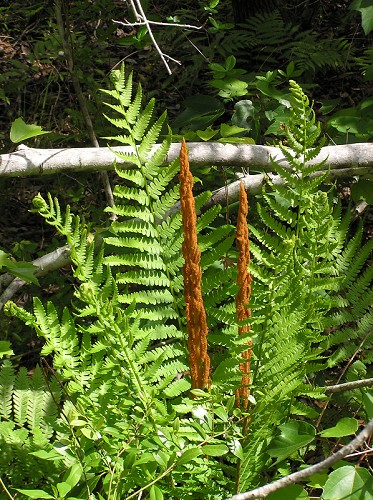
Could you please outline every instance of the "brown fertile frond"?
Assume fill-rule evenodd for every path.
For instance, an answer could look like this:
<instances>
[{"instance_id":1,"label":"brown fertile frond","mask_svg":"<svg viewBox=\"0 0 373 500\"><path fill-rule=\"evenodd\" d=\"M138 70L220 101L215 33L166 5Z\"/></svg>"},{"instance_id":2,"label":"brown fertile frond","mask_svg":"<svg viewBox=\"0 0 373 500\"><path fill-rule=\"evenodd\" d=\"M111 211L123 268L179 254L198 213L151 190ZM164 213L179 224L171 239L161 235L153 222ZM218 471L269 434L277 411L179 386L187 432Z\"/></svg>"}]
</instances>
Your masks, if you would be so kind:
<instances>
[{"instance_id":1,"label":"brown fertile frond","mask_svg":"<svg viewBox=\"0 0 373 500\"><path fill-rule=\"evenodd\" d=\"M240 186L239 206L236 233L236 242L238 250L237 275L237 280L238 290L235 301L236 305L236 312L238 321L243 321L252 316L247 306L250 299L252 279L248 269L250 261L250 246L247 220L248 212L248 201L246 191L241 181ZM241 402L244 410L248 407L248 402L250 379L250 362L252 354L251 341L248 342L249 348L242 354L246 361L240 364L240 368L243 374L241 382L241 386L236 392L236 402L237 406L241 406ZM250 332L250 325L245 325L238 328L239 334L244 334Z\"/></svg>"},{"instance_id":2,"label":"brown fertile frond","mask_svg":"<svg viewBox=\"0 0 373 500\"><path fill-rule=\"evenodd\" d=\"M197 240L195 203L192 191L194 181L190 171L186 143L183 138L180 156L180 198L183 228L184 238L182 246L183 255L185 262L183 267L184 287L184 296L186 304L186 312L188 339L188 348L190 359L190 366L192 382L192 388L204 389L209 381L210 360L207 350L207 336L208 330L201 286L202 270L200 266L200 252Z\"/></svg>"}]
</instances>

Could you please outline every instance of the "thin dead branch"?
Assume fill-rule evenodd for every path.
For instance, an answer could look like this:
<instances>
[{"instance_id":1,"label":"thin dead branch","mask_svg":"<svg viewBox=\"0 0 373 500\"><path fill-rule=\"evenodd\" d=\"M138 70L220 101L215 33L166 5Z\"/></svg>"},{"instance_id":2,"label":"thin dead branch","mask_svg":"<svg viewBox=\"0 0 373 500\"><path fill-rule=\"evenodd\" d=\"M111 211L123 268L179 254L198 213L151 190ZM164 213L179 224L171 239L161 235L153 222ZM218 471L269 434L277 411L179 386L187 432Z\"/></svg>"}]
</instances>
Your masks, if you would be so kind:
<instances>
[{"instance_id":1,"label":"thin dead branch","mask_svg":"<svg viewBox=\"0 0 373 500\"><path fill-rule=\"evenodd\" d=\"M324 460L305 469L301 470L266 485L247 492L238 494L231 497L226 500L252 500L260 498L264 498L269 495L292 484L298 483L308 478L329 468L348 455L352 453L362 445L364 441L368 440L373 431L373 419L371 419L367 425L363 429L351 442L344 446L335 453L331 455Z\"/></svg>"}]
</instances>

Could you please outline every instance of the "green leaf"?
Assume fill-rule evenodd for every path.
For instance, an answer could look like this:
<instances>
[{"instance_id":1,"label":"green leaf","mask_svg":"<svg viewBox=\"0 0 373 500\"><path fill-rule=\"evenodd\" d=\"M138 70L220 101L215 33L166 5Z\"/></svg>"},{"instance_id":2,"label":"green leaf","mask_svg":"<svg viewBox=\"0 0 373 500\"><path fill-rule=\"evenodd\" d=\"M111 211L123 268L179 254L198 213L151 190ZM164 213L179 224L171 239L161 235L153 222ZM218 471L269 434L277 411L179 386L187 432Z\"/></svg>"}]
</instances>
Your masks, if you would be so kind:
<instances>
[{"instance_id":1,"label":"green leaf","mask_svg":"<svg viewBox=\"0 0 373 500\"><path fill-rule=\"evenodd\" d=\"M373 477L367 469L347 465L339 468L331 473L323 489L322 500L371 500L373 497Z\"/></svg>"},{"instance_id":2,"label":"green leaf","mask_svg":"<svg viewBox=\"0 0 373 500\"><path fill-rule=\"evenodd\" d=\"M9 271L12 274L27 282L39 285L38 280L34 274L38 268L31 263L22 261L14 262L9 258L8 254L1 250L0 251L0 269L5 266Z\"/></svg>"},{"instance_id":3,"label":"green leaf","mask_svg":"<svg viewBox=\"0 0 373 500\"><path fill-rule=\"evenodd\" d=\"M197 130L196 134L197 132L198 137L204 141L208 141L218 133L218 130L214 130L210 127L208 127L204 130Z\"/></svg>"},{"instance_id":4,"label":"green leaf","mask_svg":"<svg viewBox=\"0 0 373 500\"><path fill-rule=\"evenodd\" d=\"M5 341L0 341L0 359L1 359L5 356L11 355L14 354L14 353L10 346L12 345L9 343L11 342L3 340Z\"/></svg>"},{"instance_id":5,"label":"green leaf","mask_svg":"<svg viewBox=\"0 0 373 500\"><path fill-rule=\"evenodd\" d=\"M370 97L361 102L358 106L344 109L339 111L332 115L328 121L328 125L333 127L340 132L345 133L353 134L364 139L371 137L373 134L373 98Z\"/></svg>"},{"instance_id":6,"label":"green leaf","mask_svg":"<svg viewBox=\"0 0 373 500\"><path fill-rule=\"evenodd\" d=\"M229 137L233 135L236 135L243 132L247 132L247 129L245 128L234 125L221 124L220 127L220 133L222 137Z\"/></svg>"},{"instance_id":7,"label":"green leaf","mask_svg":"<svg viewBox=\"0 0 373 500\"><path fill-rule=\"evenodd\" d=\"M150 500L163 500L164 498L162 490L157 486L156 485L152 485L150 489Z\"/></svg>"},{"instance_id":8,"label":"green leaf","mask_svg":"<svg viewBox=\"0 0 373 500\"><path fill-rule=\"evenodd\" d=\"M205 95L195 95L185 100L186 109L176 118L173 124L173 129L179 129L185 127L189 130L202 130L210 125L220 116L225 112L224 105L217 99L213 97Z\"/></svg>"},{"instance_id":9,"label":"green leaf","mask_svg":"<svg viewBox=\"0 0 373 500\"><path fill-rule=\"evenodd\" d=\"M20 261L8 266L9 271L16 276L21 279L29 283L32 283L36 285L40 286L39 282L34 273L38 268L31 263Z\"/></svg>"},{"instance_id":10,"label":"green leaf","mask_svg":"<svg viewBox=\"0 0 373 500\"><path fill-rule=\"evenodd\" d=\"M57 483L57 489L59 493L60 497L64 498L67 494L71 491L72 487L69 483L65 482L60 482L62 483Z\"/></svg>"},{"instance_id":11,"label":"green leaf","mask_svg":"<svg viewBox=\"0 0 373 500\"><path fill-rule=\"evenodd\" d=\"M373 389L368 389L370 390L364 390L362 396L364 407L367 414L368 418L369 419L373 418Z\"/></svg>"},{"instance_id":12,"label":"green leaf","mask_svg":"<svg viewBox=\"0 0 373 500\"><path fill-rule=\"evenodd\" d=\"M357 202L360 200L364 200L367 204L373 205L373 181L371 181L364 179L351 186L351 196L354 201Z\"/></svg>"},{"instance_id":13,"label":"green leaf","mask_svg":"<svg viewBox=\"0 0 373 500\"><path fill-rule=\"evenodd\" d=\"M80 430L81 432L87 439L95 441L101 438L100 434L92 429L87 427L82 427Z\"/></svg>"},{"instance_id":14,"label":"green leaf","mask_svg":"<svg viewBox=\"0 0 373 500\"><path fill-rule=\"evenodd\" d=\"M76 463L71 466L70 470L67 471L63 479L64 479L64 483L70 485L70 489L77 485L81 478L83 473L82 466L80 463Z\"/></svg>"},{"instance_id":15,"label":"green leaf","mask_svg":"<svg viewBox=\"0 0 373 500\"><path fill-rule=\"evenodd\" d=\"M260 80L259 79L256 83L255 82L256 86L263 94L276 100L281 104L288 108L291 108L289 92L285 91L279 90L272 86L266 81Z\"/></svg>"},{"instance_id":16,"label":"green leaf","mask_svg":"<svg viewBox=\"0 0 373 500\"><path fill-rule=\"evenodd\" d=\"M213 80L209 83L214 87L220 89L219 96L227 99L231 99L234 97L239 97L247 94L248 83L243 81L236 78L226 78L223 80Z\"/></svg>"},{"instance_id":17,"label":"green leaf","mask_svg":"<svg viewBox=\"0 0 373 500\"><path fill-rule=\"evenodd\" d=\"M199 397L203 397L205 398L209 396L209 394L201 389L192 389L191 392L194 396Z\"/></svg>"},{"instance_id":18,"label":"green leaf","mask_svg":"<svg viewBox=\"0 0 373 500\"><path fill-rule=\"evenodd\" d=\"M228 414L225 408L223 407L218 407L214 409L215 416L216 414L223 422L227 422L228 420Z\"/></svg>"},{"instance_id":19,"label":"green leaf","mask_svg":"<svg viewBox=\"0 0 373 500\"><path fill-rule=\"evenodd\" d=\"M316 430L310 423L299 421L290 421L285 424L279 426L281 434L275 438L270 444L266 452L271 456L277 458L276 464L277 463L292 455L296 451L302 448L314 440L316 434Z\"/></svg>"},{"instance_id":20,"label":"green leaf","mask_svg":"<svg viewBox=\"0 0 373 500\"><path fill-rule=\"evenodd\" d=\"M50 133L49 131L43 131L41 126L36 125L32 124L28 125L24 122L22 118L18 118L12 123L10 133L10 138L13 143L18 143L27 139L38 136Z\"/></svg>"},{"instance_id":21,"label":"green leaf","mask_svg":"<svg viewBox=\"0 0 373 500\"><path fill-rule=\"evenodd\" d=\"M49 451L43 450L38 450L34 452L30 452L29 454L35 456L44 460L62 460L62 457L60 453L59 453L54 449L53 449Z\"/></svg>"},{"instance_id":22,"label":"green leaf","mask_svg":"<svg viewBox=\"0 0 373 500\"><path fill-rule=\"evenodd\" d=\"M228 446L232 454L241 460L243 460L244 456L242 445L238 439L236 439L228 443Z\"/></svg>"},{"instance_id":23,"label":"green leaf","mask_svg":"<svg viewBox=\"0 0 373 500\"><path fill-rule=\"evenodd\" d=\"M202 454L202 452L200 448L191 448L186 450L185 450L177 462L177 465L183 465L190 462Z\"/></svg>"},{"instance_id":24,"label":"green leaf","mask_svg":"<svg viewBox=\"0 0 373 500\"><path fill-rule=\"evenodd\" d=\"M87 423L87 421L86 420L78 419L73 419L70 423L71 426L76 427L84 427Z\"/></svg>"},{"instance_id":25,"label":"green leaf","mask_svg":"<svg viewBox=\"0 0 373 500\"><path fill-rule=\"evenodd\" d=\"M42 490L33 490L21 489L17 489L15 490L31 498L38 499L53 499L54 497L48 493Z\"/></svg>"},{"instance_id":26,"label":"green leaf","mask_svg":"<svg viewBox=\"0 0 373 500\"><path fill-rule=\"evenodd\" d=\"M247 130L251 130L254 126L254 121L257 111L253 104L251 100L247 99L248 100L241 100L236 103L234 107L235 112L232 118L232 123L236 126Z\"/></svg>"},{"instance_id":27,"label":"green leaf","mask_svg":"<svg viewBox=\"0 0 373 500\"><path fill-rule=\"evenodd\" d=\"M313 488L323 488L328 478L329 477L327 473L316 473L307 480L307 486L309 486Z\"/></svg>"},{"instance_id":28,"label":"green leaf","mask_svg":"<svg viewBox=\"0 0 373 500\"><path fill-rule=\"evenodd\" d=\"M233 55L229 55L231 56L228 56L225 62L225 68L227 72L231 71L234 67L236 63L236 59Z\"/></svg>"},{"instance_id":29,"label":"green leaf","mask_svg":"<svg viewBox=\"0 0 373 500\"><path fill-rule=\"evenodd\" d=\"M286 487L267 496L267 500L288 500L307 499L309 498L308 494L304 488L300 485L293 484Z\"/></svg>"},{"instance_id":30,"label":"green leaf","mask_svg":"<svg viewBox=\"0 0 373 500\"><path fill-rule=\"evenodd\" d=\"M362 19L362 25L365 35L368 35L373 29L373 6L371 0L356 0L351 4L350 9L360 11Z\"/></svg>"},{"instance_id":31,"label":"green leaf","mask_svg":"<svg viewBox=\"0 0 373 500\"><path fill-rule=\"evenodd\" d=\"M358 422L356 419L347 417L339 420L335 426L324 430L319 433L320 436L325 437L341 437L348 436L353 434L357 431L358 427Z\"/></svg>"},{"instance_id":32,"label":"green leaf","mask_svg":"<svg viewBox=\"0 0 373 500\"><path fill-rule=\"evenodd\" d=\"M206 445L202 447L202 453L209 456L222 456L226 454L229 451L227 446L224 444L218 444L214 445Z\"/></svg>"}]
</instances>

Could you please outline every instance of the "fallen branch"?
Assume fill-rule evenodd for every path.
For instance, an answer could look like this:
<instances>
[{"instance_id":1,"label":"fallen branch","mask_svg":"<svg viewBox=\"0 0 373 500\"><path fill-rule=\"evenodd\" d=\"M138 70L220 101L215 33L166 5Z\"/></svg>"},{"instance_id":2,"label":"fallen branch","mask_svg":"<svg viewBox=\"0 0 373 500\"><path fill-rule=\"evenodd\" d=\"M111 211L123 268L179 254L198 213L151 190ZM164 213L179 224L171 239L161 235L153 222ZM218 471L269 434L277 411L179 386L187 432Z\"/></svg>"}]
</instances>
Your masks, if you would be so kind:
<instances>
[{"instance_id":1,"label":"fallen branch","mask_svg":"<svg viewBox=\"0 0 373 500\"><path fill-rule=\"evenodd\" d=\"M68 244L32 261L32 264L36 267L35 276L40 277L45 275L52 271L59 269L71 263L70 253ZM14 296L21 287L27 283L20 278L16 278L10 273L6 273L0 276L0 292L2 292L0 296L0 310L2 310L4 304Z\"/></svg>"},{"instance_id":2,"label":"fallen branch","mask_svg":"<svg viewBox=\"0 0 373 500\"><path fill-rule=\"evenodd\" d=\"M120 168L133 168L133 164L118 157L108 147L94 148L38 149L20 145L14 153L0 155L0 176L15 177L21 177L77 171L98 171L113 170L115 161ZM188 149L191 168L196 169L203 166L234 166L239 171L243 169L259 171L272 171L271 158L286 168L288 163L279 148L269 146L237 144L212 143L188 143ZM350 169L350 175L359 175L362 168L364 172L373 172L373 143L361 143L349 145L329 146L323 148L318 156L308 164L314 164L326 159L325 169L337 170ZM164 160L165 165L178 157L180 150L180 143L173 143L168 154ZM113 147L113 150L129 153L134 152L130 146ZM161 145L157 144L151 151L150 156Z\"/></svg>"},{"instance_id":3,"label":"fallen branch","mask_svg":"<svg viewBox=\"0 0 373 500\"><path fill-rule=\"evenodd\" d=\"M363 429L350 443L344 446L336 452L321 462L311 466L306 469L301 470L266 485L247 492L238 494L231 497L226 500L251 500L259 498L264 498L268 495L285 487L299 482L317 473L329 468L340 460L344 458L362 445L364 441L368 440L373 431L373 419L371 419L367 425Z\"/></svg>"},{"instance_id":4,"label":"fallen branch","mask_svg":"<svg viewBox=\"0 0 373 500\"><path fill-rule=\"evenodd\" d=\"M339 384L327 386L325 388L325 392L333 394L336 393L355 389L367 387L372 387L373 385L373 378L367 378L369 379L358 380L350 382Z\"/></svg>"},{"instance_id":5,"label":"fallen branch","mask_svg":"<svg viewBox=\"0 0 373 500\"><path fill-rule=\"evenodd\" d=\"M248 175L243 176L238 180L214 191L204 207L206 209L210 208L212 205L219 204L223 205L237 201L239 196L240 182L243 182L246 190L249 195L255 195L261 192L265 179L265 174ZM66 248L66 245L32 262L37 267L42 266L44 270L43 275L50 270L54 270L64 266L71 262ZM11 299L15 294L26 282L17 278L9 273L0 276L0 294L6 286L10 286L0 297L0 312L6 301ZM367 173L371 167L363 166L356 166L358 167L335 170L331 170L328 178L332 180L338 177L350 177L354 175ZM275 185L285 183L281 177L271 174L267 174ZM165 216L166 217L180 210L180 204L178 201ZM93 151L97 154L108 148L92 149L88 147L87 151ZM62 252L65 257L64 259L60 259L58 252ZM35 276L43 276L38 269ZM313 175L322 175L323 172L318 172ZM52 267L54 259L56 267Z\"/></svg>"}]
</instances>

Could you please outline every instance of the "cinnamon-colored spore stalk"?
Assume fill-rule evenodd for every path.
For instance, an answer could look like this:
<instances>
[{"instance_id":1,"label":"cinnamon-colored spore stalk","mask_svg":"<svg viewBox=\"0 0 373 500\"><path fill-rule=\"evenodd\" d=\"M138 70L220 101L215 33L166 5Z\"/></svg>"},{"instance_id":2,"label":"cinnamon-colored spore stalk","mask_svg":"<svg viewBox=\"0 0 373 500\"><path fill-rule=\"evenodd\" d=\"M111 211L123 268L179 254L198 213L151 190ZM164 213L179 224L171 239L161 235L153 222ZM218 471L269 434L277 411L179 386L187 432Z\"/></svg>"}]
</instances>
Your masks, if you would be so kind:
<instances>
[{"instance_id":1,"label":"cinnamon-colored spore stalk","mask_svg":"<svg viewBox=\"0 0 373 500\"><path fill-rule=\"evenodd\" d=\"M204 389L207 385L209 380L210 360L207 350L207 336L208 330L205 310L203 302L201 286L202 272L200 265L200 252L197 240L195 203L192 191L194 181L190 171L186 143L183 138L180 156L180 197L184 239L182 246L182 250L185 263L183 267L184 289L184 295L186 306L186 311L188 342L188 348L190 359L190 369L192 381L192 388Z\"/></svg>"},{"instance_id":2,"label":"cinnamon-colored spore stalk","mask_svg":"<svg viewBox=\"0 0 373 500\"><path fill-rule=\"evenodd\" d=\"M239 288L236 297L236 312L238 321L243 321L252 316L247 306L250 299L252 279L248 269L250 261L250 246L247 220L248 212L248 201L246 191L241 181L240 186L239 207L236 232L236 243L238 251L237 274L237 284ZM246 361L240 364L240 368L243 374L240 387L236 392L236 405L246 410L248 403L250 380L250 361L252 356L251 341L248 341L249 348L242 354ZM238 328L239 334L244 334L250 332L250 325L245 325Z\"/></svg>"}]
</instances>

